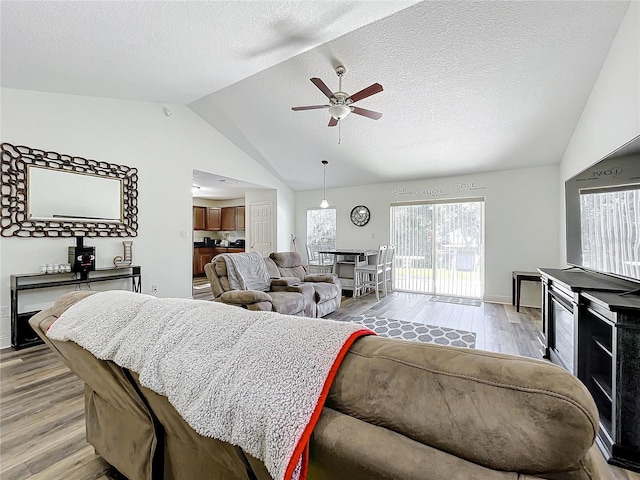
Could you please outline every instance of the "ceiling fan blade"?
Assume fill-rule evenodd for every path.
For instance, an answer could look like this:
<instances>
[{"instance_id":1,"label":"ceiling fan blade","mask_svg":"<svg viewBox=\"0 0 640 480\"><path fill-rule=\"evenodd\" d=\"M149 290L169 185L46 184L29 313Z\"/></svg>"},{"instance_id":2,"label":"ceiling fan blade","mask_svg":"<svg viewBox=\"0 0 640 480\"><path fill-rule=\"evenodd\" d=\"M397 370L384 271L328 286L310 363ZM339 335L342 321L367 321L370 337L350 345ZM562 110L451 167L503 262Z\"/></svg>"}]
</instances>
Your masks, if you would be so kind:
<instances>
[{"instance_id":1,"label":"ceiling fan blade","mask_svg":"<svg viewBox=\"0 0 640 480\"><path fill-rule=\"evenodd\" d=\"M372 119L377 120L381 118L383 114L381 113L365 109L354 106L351 106L352 113L353 113L367 117Z\"/></svg>"},{"instance_id":2,"label":"ceiling fan blade","mask_svg":"<svg viewBox=\"0 0 640 480\"><path fill-rule=\"evenodd\" d=\"M383 87L378 83L374 83L368 87L354 94L349 97L352 101L354 103L365 98L380 92L383 91Z\"/></svg>"},{"instance_id":3,"label":"ceiling fan blade","mask_svg":"<svg viewBox=\"0 0 640 480\"><path fill-rule=\"evenodd\" d=\"M327 108L331 106L329 105L315 105L311 106L308 106L292 107L292 110L295 111L307 110L318 109Z\"/></svg>"},{"instance_id":4,"label":"ceiling fan blade","mask_svg":"<svg viewBox=\"0 0 640 480\"><path fill-rule=\"evenodd\" d=\"M337 125L338 124L338 120L336 118L332 117L331 116L329 123L328 122L328 127L333 127Z\"/></svg>"},{"instance_id":5,"label":"ceiling fan blade","mask_svg":"<svg viewBox=\"0 0 640 480\"><path fill-rule=\"evenodd\" d=\"M334 98L334 94L333 93L320 78L311 78L310 80L330 99Z\"/></svg>"}]
</instances>

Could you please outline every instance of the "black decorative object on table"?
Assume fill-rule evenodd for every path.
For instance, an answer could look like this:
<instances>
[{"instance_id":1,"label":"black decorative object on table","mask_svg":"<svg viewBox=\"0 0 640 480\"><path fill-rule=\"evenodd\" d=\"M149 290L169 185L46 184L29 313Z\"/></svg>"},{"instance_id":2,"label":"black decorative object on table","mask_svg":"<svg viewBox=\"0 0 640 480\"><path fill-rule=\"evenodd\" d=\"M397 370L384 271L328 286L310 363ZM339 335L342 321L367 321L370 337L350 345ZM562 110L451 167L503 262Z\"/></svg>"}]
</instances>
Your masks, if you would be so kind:
<instances>
[{"instance_id":1,"label":"black decorative object on table","mask_svg":"<svg viewBox=\"0 0 640 480\"><path fill-rule=\"evenodd\" d=\"M76 237L76 247L68 247L68 261L71 266L72 271L79 273L82 280L87 280L89 271L95 270L95 247L84 246L83 241L83 237Z\"/></svg>"}]
</instances>

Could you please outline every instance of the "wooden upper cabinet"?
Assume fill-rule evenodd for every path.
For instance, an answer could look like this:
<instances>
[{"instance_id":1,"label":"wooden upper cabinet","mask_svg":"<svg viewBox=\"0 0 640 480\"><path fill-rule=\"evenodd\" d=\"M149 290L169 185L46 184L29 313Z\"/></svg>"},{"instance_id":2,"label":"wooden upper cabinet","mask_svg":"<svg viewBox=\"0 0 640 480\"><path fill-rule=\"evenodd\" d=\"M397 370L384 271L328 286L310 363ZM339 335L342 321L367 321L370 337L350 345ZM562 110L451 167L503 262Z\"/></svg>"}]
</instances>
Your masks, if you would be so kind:
<instances>
[{"instance_id":1,"label":"wooden upper cabinet","mask_svg":"<svg viewBox=\"0 0 640 480\"><path fill-rule=\"evenodd\" d=\"M193 206L193 230L206 230L206 207Z\"/></svg>"},{"instance_id":2,"label":"wooden upper cabinet","mask_svg":"<svg viewBox=\"0 0 640 480\"><path fill-rule=\"evenodd\" d=\"M203 207L199 206L193 206L193 230L202 230L219 231L221 226L221 215L220 208Z\"/></svg>"},{"instance_id":3,"label":"wooden upper cabinet","mask_svg":"<svg viewBox=\"0 0 640 480\"><path fill-rule=\"evenodd\" d=\"M221 210L221 230L228 231L245 230L245 206L239 206L237 207L223 207Z\"/></svg>"},{"instance_id":4,"label":"wooden upper cabinet","mask_svg":"<svg viewBox=\"0 0 640 480\"><path fill-rule=\"evenodd\" d=\"M213 231L217 231L221 230L221 208L207 208L206 226L206 230Z\"/></svg>"},{"instance_id":5,"label":"wooden upper cabinet","mask_svg":"<svg viewBox=\"0 0 640 480\"><path fill-rule=\"evenodd\" d=\"M221 230L226 231L232 231L236 229L235 207L223 207L221 210Z\"/></svg>"},{"instance_id":6,"label":"wooden upper cabinet","mask_svg":"<svg viewBox=\"0 0 640 480\"><path fill-rule=\"evenodd\" d=\"M236 207L236 230L245 230L245 207L243 206L240 206Z\"/></svg>"}]
</instances>

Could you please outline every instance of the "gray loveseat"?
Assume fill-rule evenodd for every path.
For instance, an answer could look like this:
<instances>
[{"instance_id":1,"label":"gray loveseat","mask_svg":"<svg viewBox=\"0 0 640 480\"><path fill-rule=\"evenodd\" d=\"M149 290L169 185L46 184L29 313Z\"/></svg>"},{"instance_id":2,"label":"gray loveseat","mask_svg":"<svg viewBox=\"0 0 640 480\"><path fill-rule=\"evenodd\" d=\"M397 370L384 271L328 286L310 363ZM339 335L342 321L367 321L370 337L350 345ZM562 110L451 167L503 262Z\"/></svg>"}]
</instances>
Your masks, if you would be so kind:
<instances>
[{"instance_id":1,"label":"gray loveseat","mask_svg":"<svg viewBox=\"0 0 640 480\"><path fill-rule=\"evenodd\" d=\"M335 274L324 274L308 275L299 253L294 252L275 252L263 259L270 279L270 285L265 291L232 289L228 273L226 255L219 255L213 258L211 263L207 264L204 269L211 286L212 293L217 301L238 306L252 310L267 310L285 314L312 317L323 317L339 308L341 301L341 284ZM236 253L231 255L247 255L247 253Z\"/></svg>"},{"instance_id":2,"label":"gray loveseat","mask_svg":"<svg viewBox=\"0 0 640 480\"><path fill-rule=\"evenodd\" d=\"M365 336L352 345L340 366L310 441L309 480L612 480L608 469L594 443L599 418L593 399L577 378L551 363L503 354ZM98 454L132 480L272 480L263 463L232 445L198 435L172 407L167 398L141 386L136 373L97 358L73 342L52 341L43 333L65 310L91 293L76 292L64 295L51 307L30 318L31 326L85 384L86 434Z\"/></svg>"}]
</instances>

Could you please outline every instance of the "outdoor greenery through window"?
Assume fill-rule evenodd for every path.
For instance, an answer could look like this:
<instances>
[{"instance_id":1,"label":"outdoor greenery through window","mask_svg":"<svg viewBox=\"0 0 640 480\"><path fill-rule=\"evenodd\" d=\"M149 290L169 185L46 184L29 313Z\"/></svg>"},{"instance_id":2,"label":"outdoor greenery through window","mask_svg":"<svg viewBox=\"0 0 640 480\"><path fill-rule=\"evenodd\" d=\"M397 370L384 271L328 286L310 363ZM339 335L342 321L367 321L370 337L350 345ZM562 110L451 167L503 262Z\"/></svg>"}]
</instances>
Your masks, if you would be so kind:
<instances>
[{"instance_id":1,"label":"outdoor greenery through window","mask_svg":"<svg viewBox=\"0 0 640 480\"><path fill-rule=\"evenodd\" d=\"M311 246L317 246L318 249L336 249L336 208L327 208L325 209L307 209L307 244Z\"/></svg>"}]
</instances>

